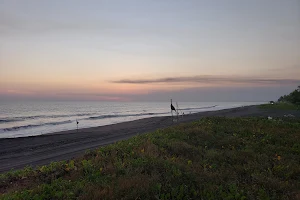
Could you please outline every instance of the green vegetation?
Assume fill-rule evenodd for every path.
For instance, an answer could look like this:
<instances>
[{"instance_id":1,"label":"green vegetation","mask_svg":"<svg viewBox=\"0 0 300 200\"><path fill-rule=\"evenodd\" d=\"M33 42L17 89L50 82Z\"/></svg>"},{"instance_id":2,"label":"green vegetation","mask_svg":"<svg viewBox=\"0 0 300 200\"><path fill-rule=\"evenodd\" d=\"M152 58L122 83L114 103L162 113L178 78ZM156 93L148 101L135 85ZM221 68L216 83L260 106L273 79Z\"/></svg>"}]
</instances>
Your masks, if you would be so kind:
<instances>
[{"instance_id":1,"label":"green vegetation","mask_svg":"<svg viewBox=\"0 0 300 200\"><path fill-rule=\"evenodd\" d=\"M300 105L300 86L298 86L298 89L296 89L288 95L281 96L278 100L280 102L288 102L296 105Z\"/></svg>"},{"instance_id":2,"label":"green vegetation","mask_svg":"<svg viewBox=\"0 0 300 200\"><path fill-rule=\"evenodd\" d=\"M54 163L36 169L28 168L3 174L0 178L0 199L152 199L233 199L295 199L300 197L300 119L295 118L270 120L259 118L214 118L204 118L196 122L178 125L151 133L137 136L125 141L121 141L109 146L102 147L94 151L89 151L82 157L74 160Z\"/></svg>"},{"instance_id":3,"label":"green vegetation","mask_svg":"<svg viewBox=\"0 0 300 200\"><path fill-rule=\"evenodd\" d=\"M266 109L272 109L287 110L300 110L300 105L290 104L292 103L277 102L279 103L269 104L265 104L259 105L259 108Z\"/></svg>"},{"instance_id":4,"label":"green vegetation","mask_svg":"<svg viewBox=\"0 0 300 200\"><path fill-rule=\"evenodd\" d=\"M260 108L265 109L272 109L289 110L300 110L300 86L297 87L299 88L295 90L288 95L281 96L278 100L277 104L273 101L269 101L271 102L268 104L259 105Z\"/></svg>"}]
</instances>

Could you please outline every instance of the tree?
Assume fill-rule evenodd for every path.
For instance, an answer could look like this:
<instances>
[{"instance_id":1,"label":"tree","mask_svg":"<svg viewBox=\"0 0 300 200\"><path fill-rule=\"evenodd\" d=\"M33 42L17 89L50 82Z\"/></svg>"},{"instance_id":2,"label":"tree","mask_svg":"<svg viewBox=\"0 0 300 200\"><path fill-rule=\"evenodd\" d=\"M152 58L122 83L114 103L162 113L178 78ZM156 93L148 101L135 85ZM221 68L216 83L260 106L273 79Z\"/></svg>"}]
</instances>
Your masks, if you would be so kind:
<instances>
[{"instance_id":1,"label":"tree","mask_svg":"<svg viewBox=\"0 0 300 200\"><path fill-rule=\"evenodd\" d=\"M277 100L280 102L288 102L294 104L300 105L300 86L298 86L297 89L294 90L294 91L287 95L282 96Z\"/></svg>"}]
</instances>

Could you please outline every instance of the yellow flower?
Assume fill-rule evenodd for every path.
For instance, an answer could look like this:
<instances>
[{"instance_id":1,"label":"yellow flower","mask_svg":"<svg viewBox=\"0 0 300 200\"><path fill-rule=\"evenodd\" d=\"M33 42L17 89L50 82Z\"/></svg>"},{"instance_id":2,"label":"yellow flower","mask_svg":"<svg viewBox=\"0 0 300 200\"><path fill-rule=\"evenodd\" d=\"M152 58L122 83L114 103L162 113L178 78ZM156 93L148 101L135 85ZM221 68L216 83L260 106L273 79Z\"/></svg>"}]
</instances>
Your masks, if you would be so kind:
<instances>
[{"instance_id":1,"label":"yellow flower","mask_svg":"<svg viewBox=\"0 0 300 200\"><path fill-rule=\"evenodd\" d=\"M104 171L103 170L102 166L100 169L100 172Z\"/></svg>"},{"instance_id":2,"label":"yellow flower","mask_svg":"<svg viewBox=\"0 0 300 200\"><path fill-rule=\"evenodd\" d=\"M277 156L277 158L280 162L281 159L281 156Z\"/></svg>"},{"instance_id":3,"label":"yellow flower","mask_svg":"<svg viewBox=\"0 0 300 200\"><path fill-rule=\"evenodd\" d=\"M192 164L192 161L190 160L188 160L187 164L190 165Z\"/></svg>"},{"instance_id":4,"label":"yellow flower","mask_svg":"<svg viewBox=\"0 0 300 200\"><path fill-rule=\"evenodd\" d=\"M144 147L141 151L141 153L144 153L145 149L144 151Z\"/></svg>"}]
</instances>

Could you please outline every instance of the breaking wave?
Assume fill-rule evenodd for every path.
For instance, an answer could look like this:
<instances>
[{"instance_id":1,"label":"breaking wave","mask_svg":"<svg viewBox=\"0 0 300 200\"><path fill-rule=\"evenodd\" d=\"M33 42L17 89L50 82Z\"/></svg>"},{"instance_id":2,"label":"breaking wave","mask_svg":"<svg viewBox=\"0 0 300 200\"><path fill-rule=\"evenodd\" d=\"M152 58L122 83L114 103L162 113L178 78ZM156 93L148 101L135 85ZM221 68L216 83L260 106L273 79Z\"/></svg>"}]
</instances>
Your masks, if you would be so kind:
<instances>
[{"instance_id":1,"label":"breaking wave","mask_svg":"<svg viewBox=\"0 0 300 200\"><path fill-rule=\"evenodd\" d=\"M53 122L38 124L32 124L21 126L17 126L9 128L0 129L0 131L13 131L23 129L31 128L36 127L46 126L53 125L51 126L63 124L72 123L72 120L66 120L68 121Z\"/></svg>"},{"instance_id":2,"label":"breaking wave","mask_svg":"<svg viewBox=\"0 0 300 200\"><path fill-rule=\"evenodd\" d=\"M77 117L84 116L89 116L97 114L95 113L79 113L81 114L77 114L55 115L40 115L30 116L26 116L14 117L0 118L0 123L6 123L13 122L24 121L32 119L37 119L44 118L42 119L51 118L57 118L70 117L74 117L79 116Z\"/></svg>"},{"instance_id":3,"label":"breaking wave","mask_svg":"<svg viewBox=\"0 0 300 200\"><path fill-rule=\"evenodd\" d=\"M155 115L166 114L170 112L163 112L161 113L143 113L133 114L129 114L113 115L107 115L93 116L85 119L90 120L100 119L111 118L127 117L136 116L148 116Z\"/></svg>"}]
</instances>

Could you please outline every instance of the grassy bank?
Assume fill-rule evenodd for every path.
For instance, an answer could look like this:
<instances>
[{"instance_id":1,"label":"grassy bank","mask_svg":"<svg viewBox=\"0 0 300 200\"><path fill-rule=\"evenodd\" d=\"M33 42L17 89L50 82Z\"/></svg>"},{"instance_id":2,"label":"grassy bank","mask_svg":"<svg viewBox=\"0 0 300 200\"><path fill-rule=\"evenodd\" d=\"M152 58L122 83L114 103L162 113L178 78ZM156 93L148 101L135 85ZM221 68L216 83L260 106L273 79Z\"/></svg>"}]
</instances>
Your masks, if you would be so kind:
<instances>
[{"instance_id":1,"label":"grassy bank","mask_svg":"<svg viewBox=\"0 0 300 200\"><path fill-rule=\"evenodd\" d=\"M204 118L199 121L168 128L151 133L142 135L88 152L83 157L69 161L53 163L49 165L40 167L36 170L29 168L2 174L0 178L0 199L137 199L271 199L294 199L300 196L300 119L268 120L260 118L215 118Z\"/></svg>"},{"instance_id":2,"label":"grassy bank","mask_svg":"<svg viewBox=\"0 0 300 200\"><path fill-rule=\"evenodd\" d=\"M288 110L300 110L300 106L298 105L293 104L289 103L285 103L279 102L280 103L269 104L265 104L259 105L260 108L265 109L273 109Z\"/></svg>"}]
</instances>

